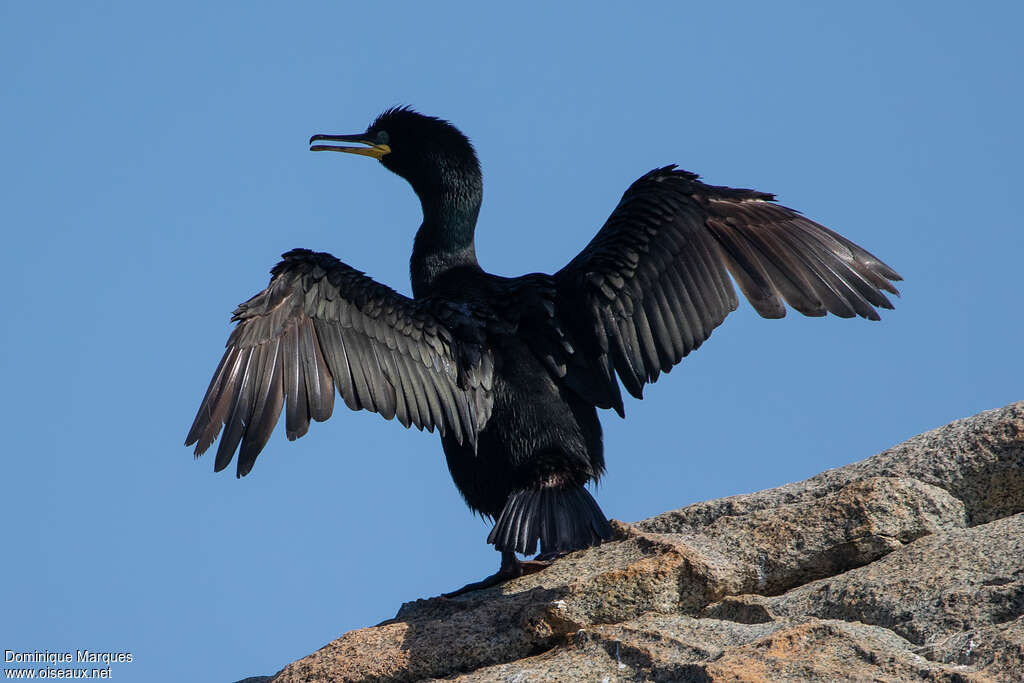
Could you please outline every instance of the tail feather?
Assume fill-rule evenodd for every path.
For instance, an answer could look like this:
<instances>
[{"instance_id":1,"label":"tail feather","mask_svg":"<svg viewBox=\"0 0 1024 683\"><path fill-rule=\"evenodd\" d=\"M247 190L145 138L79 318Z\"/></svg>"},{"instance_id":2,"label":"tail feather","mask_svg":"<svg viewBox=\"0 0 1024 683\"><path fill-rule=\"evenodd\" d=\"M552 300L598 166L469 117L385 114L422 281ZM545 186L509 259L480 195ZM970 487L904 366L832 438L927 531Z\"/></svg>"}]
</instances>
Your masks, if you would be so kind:
<instances>
[{"instance_id":1,"label":"tail feather","mask_svg":"<svg viewBox=\"0 0 1024 683\"><path fill-rule=\"evenodd\" d=\"M529 515L525 524L520 525L518 533L515 537L516 541L516 547L528 547L534 542L533 539L539 538L540 532L540 515Z\"/></svg>"},{"instance_id":2,"label":"tail feather","mask_svg":"<svg viewBox=\"0 0 1024 683\"><path fill-rule=\"evenodd\" d=\"M508 523L499 535L499 538L505 547L517 545L520 529L525 526L524 519L529 514L529 507L525 505L521 505L511 509Z\"/></svg>"},{"instance_id":3,"label":"tail feather","mask_svg":"<svg viewBox=\"0 0 1024 683\"><path fill-rule=\"evenodd\" d=\"M538 539L542 554L567 552L596 545L612 536L610 525L590 493L582 486L563 488L549 487L519 490L511 494L487 540L501 551L510 551L530 555L536 552Z\"/></svg>"}]
</instances>

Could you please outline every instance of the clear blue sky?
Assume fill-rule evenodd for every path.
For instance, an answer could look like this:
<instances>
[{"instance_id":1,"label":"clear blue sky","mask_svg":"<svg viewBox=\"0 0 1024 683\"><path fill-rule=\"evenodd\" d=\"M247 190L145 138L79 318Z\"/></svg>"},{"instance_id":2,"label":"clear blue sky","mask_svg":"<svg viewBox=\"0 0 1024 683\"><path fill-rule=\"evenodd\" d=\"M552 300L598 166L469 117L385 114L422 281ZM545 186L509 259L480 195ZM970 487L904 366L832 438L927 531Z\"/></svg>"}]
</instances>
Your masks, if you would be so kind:
<instances>
[{"instance_id":1,"label":"clear blue sky","mask_svg":"<svg viewBox=\"0 0 1024 683\"><path fill-rule=\"evenodd\" d=\"M5 278L0 361L3 374L1 650L131 650L135 662L113 666L115 680L224 682L275 671L348 630L392 617L402 601L439 594L495 571L499 557L484 541L489 527L467 511L449 479L437 437L343 409L294 444L276 432L249 478L213 474L211 456L195 462L181 443L224 345L232 307L263 287L280 253L296 246L325 250L408 294L408 256L420 208L407 184L369 159L307 152L312 132L359 132L386 106L405 103L452 120L476 142L486 180L477 246L484 267L504 275L556 270L589 240L633 178L673 161L713 183L764 189L878 254L906 278L897 307L879 323L831 318L762 321L745 302L698 352L627 407L627 420L604 414L609 471L596 496L609 516L632 521L692 502L774 486L857 460L949 420L1024 398L1021 300L1022 50L1020 3L662 3L609 10L585 7L396 4L0 3L2 148L0 182Z\"/></svg>"}]
</instances>

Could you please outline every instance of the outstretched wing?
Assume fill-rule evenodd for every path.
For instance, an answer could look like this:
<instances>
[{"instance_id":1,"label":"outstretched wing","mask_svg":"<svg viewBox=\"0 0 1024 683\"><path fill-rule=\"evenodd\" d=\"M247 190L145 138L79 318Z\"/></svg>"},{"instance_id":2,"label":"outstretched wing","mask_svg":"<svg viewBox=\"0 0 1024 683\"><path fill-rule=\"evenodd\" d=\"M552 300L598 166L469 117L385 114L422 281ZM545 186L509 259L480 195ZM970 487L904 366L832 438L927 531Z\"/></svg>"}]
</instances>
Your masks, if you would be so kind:
<instances>
[{"instance_id":1,"label":"outstretched wing","mask_svg":"<svg viewBox=\"0 0 1024 683\"><path fill-rule=\"evenodd\" d=\"M640 398L644 383L652 382L703 343L738 303L729 273L760 315L771 319L785 316L785 302L807 316L822 316L829 312L841 317L857 316L877 320L876 307L893 308L883 291L899 294L891 282L902 279L895 271L861 247L791 209L773 203L774 196L756 191L704 185L694 175L671 166L650 172L632 184L601 230L580 254L554 276L562 298L575 312L577 334L594 335L609 382L613 368L631 394Z\"/></svg>"},{"instance_id":2,"label":"outstretched wing","mask_svg":"<svg viewBox=\"0 0 1024 683\"><path fill-rule=\"evenodd\" d=\"M237 308L232 319L237 322L184 445L196 444L196 456L203 454L225 427L215 461L216 472L228 466L240 444L237 476L248 474L284 409L289 440L306 434L311 419L324 421L333 413L335 386L349 408L376 411L389 420L395 416L405 426L438 430L472 446L490 414L493 360L484 343L484 326L468 309L443 302L409 300L327 254L298 249L284 254L267 288Z\"/></svg>"}]
</instances>

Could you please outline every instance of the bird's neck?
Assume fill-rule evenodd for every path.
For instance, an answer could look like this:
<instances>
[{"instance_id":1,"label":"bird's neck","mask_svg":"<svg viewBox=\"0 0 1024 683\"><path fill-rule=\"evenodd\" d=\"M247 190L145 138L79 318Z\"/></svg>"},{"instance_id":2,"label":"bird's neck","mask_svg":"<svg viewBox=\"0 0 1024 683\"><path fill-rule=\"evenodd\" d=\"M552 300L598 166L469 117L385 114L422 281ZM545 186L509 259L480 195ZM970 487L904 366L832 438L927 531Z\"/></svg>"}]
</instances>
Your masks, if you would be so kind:
<instances>
[{"instance_id":1,"label":"bird's neck","mask_svg":"<svg viewBox=\"0 0 1024 683\"><path fill-rule=\"evenodd\" d=\"M428 193L417 190L423 208L424 220L416 235L410 265L410 272L414 297L422 297L432 293L439 278L449 271L458 268L480 269L475 253L474 234L482 198L482 187L479 181L471 184L464 181L454 186L436 188Z\"/></svg>"}]
</instances>

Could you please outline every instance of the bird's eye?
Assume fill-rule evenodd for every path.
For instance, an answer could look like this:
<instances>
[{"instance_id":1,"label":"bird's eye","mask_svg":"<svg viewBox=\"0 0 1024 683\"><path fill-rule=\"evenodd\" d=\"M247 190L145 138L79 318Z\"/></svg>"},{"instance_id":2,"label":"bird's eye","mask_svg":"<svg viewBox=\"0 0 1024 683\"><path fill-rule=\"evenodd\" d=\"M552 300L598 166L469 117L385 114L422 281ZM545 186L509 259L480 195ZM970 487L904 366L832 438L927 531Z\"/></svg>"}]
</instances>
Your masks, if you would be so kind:
<instances>
[{"instance_id":1,"label":"bird's eye","mask_svg":"<svg viewBox=\"0 0 1024 683\"><path fill-rule=\"evenodd\" d=\"M388 132L382 130L377 133L376 138L376 142L379 144L388 144L389 140Z\"/></svg>"}]
</instances>

